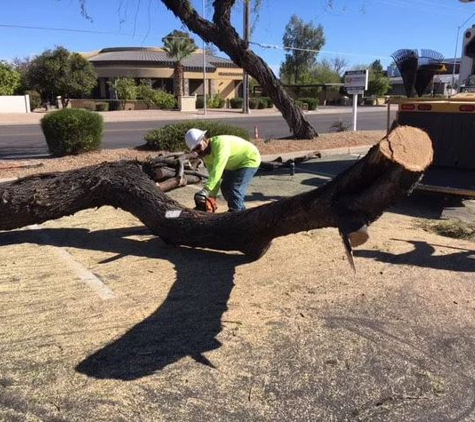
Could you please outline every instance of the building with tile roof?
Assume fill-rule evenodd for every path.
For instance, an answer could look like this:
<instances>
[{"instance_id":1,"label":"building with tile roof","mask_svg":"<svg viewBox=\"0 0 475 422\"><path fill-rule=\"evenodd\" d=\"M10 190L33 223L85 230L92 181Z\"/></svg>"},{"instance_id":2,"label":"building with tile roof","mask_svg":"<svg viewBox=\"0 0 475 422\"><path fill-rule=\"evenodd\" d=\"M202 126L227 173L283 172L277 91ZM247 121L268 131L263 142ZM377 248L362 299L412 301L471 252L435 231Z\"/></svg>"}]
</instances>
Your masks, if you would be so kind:
<instances>
[{"instance_id":1,"label":"building with tile roof","mask_svg":"<svg viewBox=\"0 0 475 422\"><path fill-rule=\"evenodd\" d=\"M98 75L98 86L93 94L94 98L104 99L113 97L113 93L110 91L108 82L120 77L135 78L137 82L141 79L150 79L154 88L159 88L173 94L173 73L175 61L162 48L148 47L114 47L83 54L93 65ZM207 95L213 95L219 93L221 97L225 99L237 97L242 91L243 70L228 59L209 54L203 55L203 50L198 50L183 61L184 69L184 83L185 95L203 95L204 77L206 77ZM206 64L205 72L202 70Z\"/></svg>"}]
</instances>

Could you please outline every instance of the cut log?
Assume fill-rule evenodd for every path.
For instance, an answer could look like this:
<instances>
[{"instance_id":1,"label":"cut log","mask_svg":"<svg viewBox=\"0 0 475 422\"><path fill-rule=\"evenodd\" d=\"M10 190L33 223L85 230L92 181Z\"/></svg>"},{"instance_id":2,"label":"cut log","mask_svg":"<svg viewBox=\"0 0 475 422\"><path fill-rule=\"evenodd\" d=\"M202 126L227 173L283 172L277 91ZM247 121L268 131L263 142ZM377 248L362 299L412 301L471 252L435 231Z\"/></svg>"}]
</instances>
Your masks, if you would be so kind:
<instances>
[{"instance_id":1,"label":"cut log","mask_svg":"<svg viewBox=\"0 0 475 422\"><path fill-rule=\"evenodd\" d=\"M126 161L102 164L62 173L39 174L14 181L0 184L0 230L10 230L73 214L81 210L109 205L120 208L133 214L156 235L169 244L240 251L255 259L259 258L267 249L274 238L298 232L327 227L334 227L348 234L376 220L388 206L410 191L432 160L432 143L427 134L420 129L402 126L397 128L372 148L365 157L322 187L274 202L236 213L208 214L188 209L166 196L143 170L143 166L137 162Z\"/></svg>"}]
</instances>

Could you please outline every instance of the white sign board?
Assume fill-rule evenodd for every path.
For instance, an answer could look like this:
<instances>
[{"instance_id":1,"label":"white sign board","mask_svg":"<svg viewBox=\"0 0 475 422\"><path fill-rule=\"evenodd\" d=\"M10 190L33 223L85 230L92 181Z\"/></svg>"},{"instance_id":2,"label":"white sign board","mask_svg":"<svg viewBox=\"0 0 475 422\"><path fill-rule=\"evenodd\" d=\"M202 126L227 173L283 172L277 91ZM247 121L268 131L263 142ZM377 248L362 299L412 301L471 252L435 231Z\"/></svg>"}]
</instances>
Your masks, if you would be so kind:
<instances>
[{"instance_id":1,"label":"white sign board","mask_svg":"<svg viewBox=\"0 0 475 422\"><path fill-rule=\"evenodd\" d=\"M344 88L349 92L349 90L356 90L363 91L368 89L368 69L362 70L346 71L344 75Z\"/></svg>"},{"instance_id":2,"label":"white sign board","mask_svg":"<svg viewBox=\"0 0 475 422\"><path fill-rule=\"evenodd\" d=\"M353 94L353 131L356 131L357 127L357 111L358 95L363 95L364 91L368 89L368 81L369 73L367 69L363 70L346 71L344 75L344 87L348 94Z\"/></svg>"}]
</instances>

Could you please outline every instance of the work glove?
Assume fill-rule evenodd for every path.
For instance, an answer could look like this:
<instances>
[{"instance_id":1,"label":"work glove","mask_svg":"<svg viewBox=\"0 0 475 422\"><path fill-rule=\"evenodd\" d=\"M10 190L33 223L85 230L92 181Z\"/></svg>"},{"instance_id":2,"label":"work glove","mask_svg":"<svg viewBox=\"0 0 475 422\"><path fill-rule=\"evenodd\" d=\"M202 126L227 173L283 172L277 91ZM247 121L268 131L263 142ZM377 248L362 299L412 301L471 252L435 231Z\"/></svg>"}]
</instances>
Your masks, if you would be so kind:
<instances>
[{"instance_id":1,"label":"work glove","mask_svg":"<svg viewBox=\"0 0 475 422\"><path fill-rule=\"evenodd\" d=\"M214 213L217 208L217 203L216 198L209 196L209 191L202 189L201 191L197 192L194 196L195 205L195 209L200 211Z\"/></svg>"}]
</instances>

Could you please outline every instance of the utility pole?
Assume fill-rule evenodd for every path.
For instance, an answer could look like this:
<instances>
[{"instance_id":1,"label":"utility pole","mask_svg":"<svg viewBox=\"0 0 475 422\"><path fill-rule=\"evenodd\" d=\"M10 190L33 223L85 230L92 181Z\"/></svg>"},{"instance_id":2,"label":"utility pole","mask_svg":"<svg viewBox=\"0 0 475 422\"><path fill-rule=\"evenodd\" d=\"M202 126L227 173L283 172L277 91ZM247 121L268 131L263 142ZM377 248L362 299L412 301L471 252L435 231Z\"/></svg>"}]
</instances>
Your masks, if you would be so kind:
<instances>
[{"instance_id":1,"label":"utility pole","mask_svg":"<svg viewBox=\"0 0 475 422\"><path fill-rule=\"evenodd\" d=\"M246 48L249 49L250 39L250 0L244 0L244 10L243 15L244 27L243 32L244 30L244 37ZM243 74L243 113L248 114L250 113L249 106L249 75L244 69Z\"/></svg>"}]
</instances>

